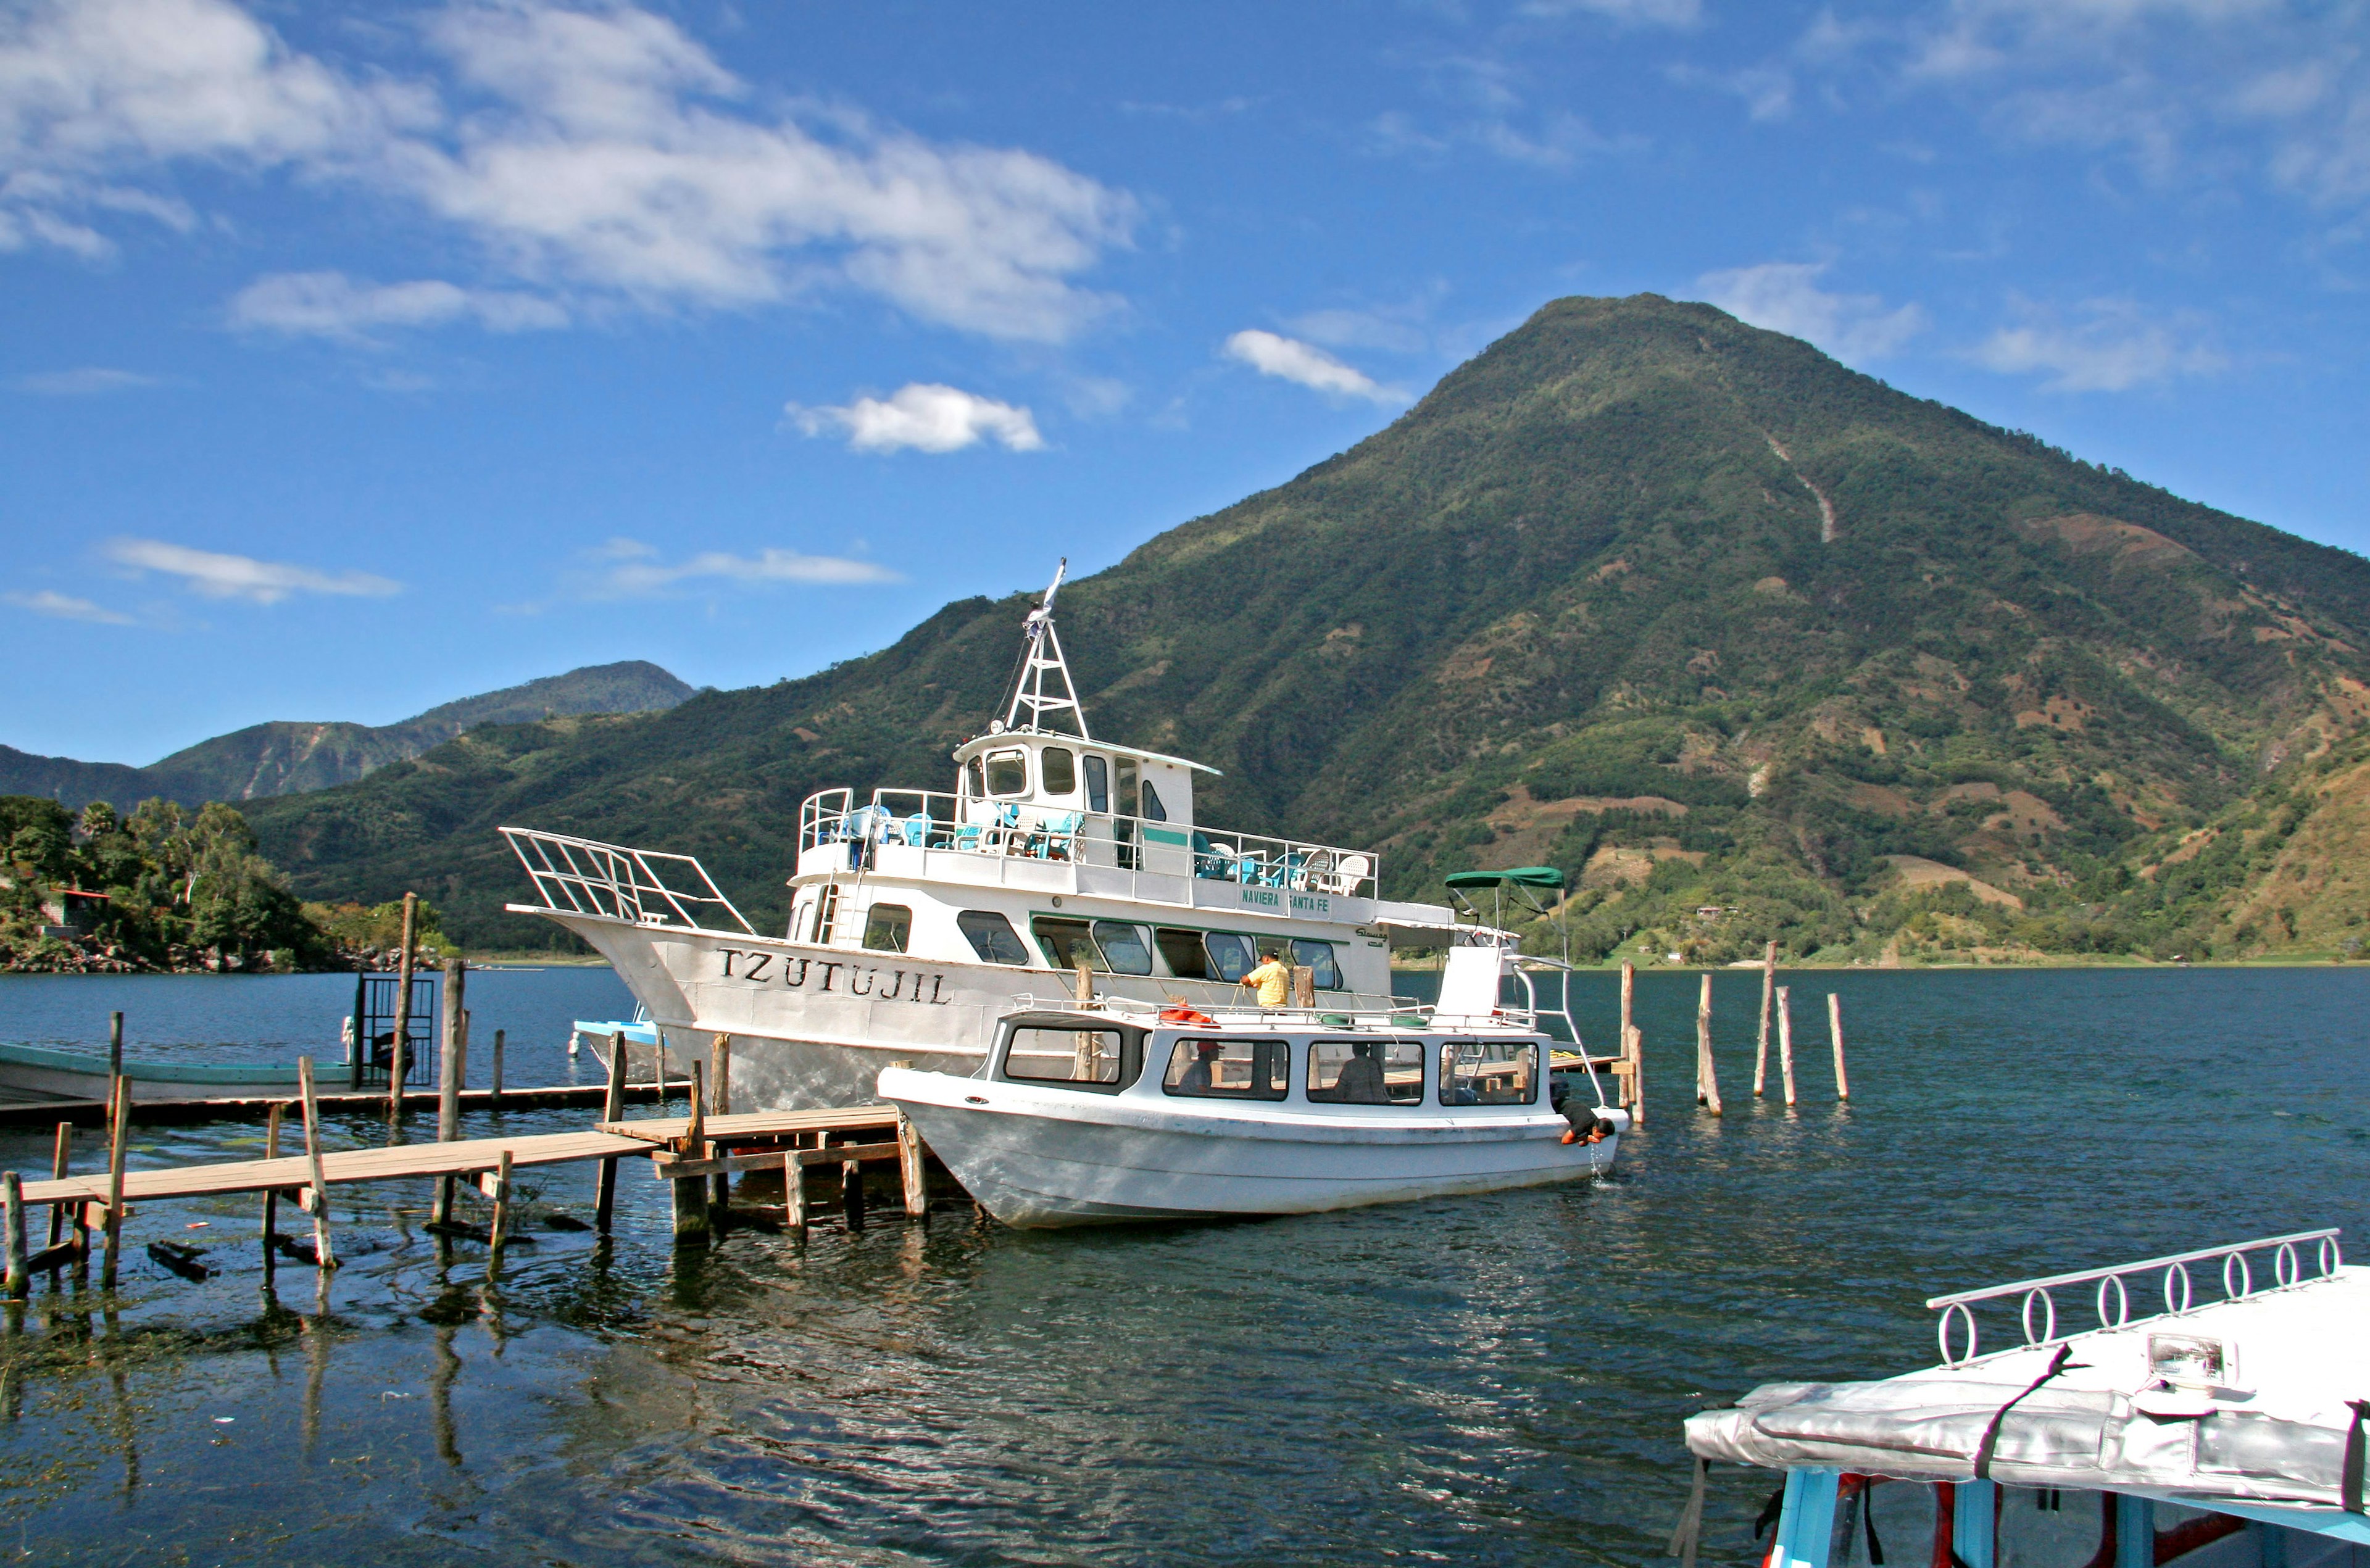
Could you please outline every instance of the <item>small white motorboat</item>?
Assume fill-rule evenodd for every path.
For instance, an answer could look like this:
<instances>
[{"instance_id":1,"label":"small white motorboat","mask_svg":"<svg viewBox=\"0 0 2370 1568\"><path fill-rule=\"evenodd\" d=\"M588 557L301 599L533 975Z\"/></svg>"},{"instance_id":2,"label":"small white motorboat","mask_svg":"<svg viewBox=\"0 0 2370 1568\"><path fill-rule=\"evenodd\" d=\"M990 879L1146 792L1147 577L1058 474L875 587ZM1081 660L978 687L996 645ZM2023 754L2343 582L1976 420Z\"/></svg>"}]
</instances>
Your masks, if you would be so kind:
<instances>
[{"instance_id":1,"label":"small white motorboat","mask_svg":"<svg viewBox=\"0 0 2370 1568\"><path fill-rule=\"evenodd\" d=\"M1670 1549L1692 1568L1701 1531L1708 1463L1736 1463L1782 1472L1785 1483L1764 1516L1777 1524L1766 1568L1851 1568L1882 1562L1888 1539L1903 1560L1979 1568L2059 1564L2118 1568L2343 1568L2370 1557L2364 1492L2364 1428L2370 1402L2370 1269L2342 1265L2336 1230L2318 1230L1934 1298L1943 1364L1876 1382L1775 1382L1685 1421L1685 1442L1697 1458L1695 1491ZM2007 1347L1981 1350L1979 1314L2006 1318ZM2205 1299L2191 1270L2219 1276L2218 1299ZM2075 1332L2060 1314L2095 1315L2095 1326Z\"/></svg>"},{"instance_id":2,"label":"small white motorboat","mask_svg":"<svg viewBox=\"0 0 2370 1568\"><path fill-rule=\"evenodd\" d=\"M1294 1214L1569 1181L1610 1170L1629 1116L1603 1103L1586 1059L1587 1088L1549 1068L1550 1038L1529 1013L1488 1005L1463 1015L1420 1008L1361 1013L1325 1009L1153 1009L1106 997L1090 1005L1037 1005L1003 1017L984 1067L973 1076L892 1067L879 1075L880 1096L901 1106L947 1168L997 1219L1022 1229L1125 1221ZM1469 949L1494 994L1498 953Z\"/></svg>"},{"instance_id":3,"label":"small white motorboat","mask_svg":"<svg viewBox=\"0 0 2370 1568\"><path fill-rule=\"evenodd\" d=\"M171 1063L125 1060L121 1066L134 1102L225 1100L293 1096L298 1093L299 1070L295 1062L267 1064ZM24 1046L0 1045L0 1100L21 1102L66 1102L106 1101L110 1094L109 1060L103 1056Z\"/></svg>"}]
</instances>

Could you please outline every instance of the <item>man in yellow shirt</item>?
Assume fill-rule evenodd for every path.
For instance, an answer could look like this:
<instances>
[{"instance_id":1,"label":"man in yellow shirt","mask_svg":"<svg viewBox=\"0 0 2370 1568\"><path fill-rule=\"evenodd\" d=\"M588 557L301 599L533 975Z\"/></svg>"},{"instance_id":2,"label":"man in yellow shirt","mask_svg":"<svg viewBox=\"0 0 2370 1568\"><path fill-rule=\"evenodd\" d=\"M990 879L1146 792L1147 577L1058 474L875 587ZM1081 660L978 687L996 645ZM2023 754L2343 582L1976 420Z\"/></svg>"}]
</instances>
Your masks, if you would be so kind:
<instances>
[{"instance_id":1,"label":"man in yellow shirt","mask_svg":"<svg viewBox=\"0 0 2370 1568\"><path fill-rule=\"evenodd\" d=\"M1280 1007L1287 1002L1293 971L1283 961L1279 951L1271 948L1262 955L1262 963L1243 976L1238 984L1256 989L1259 1005L1262 1007Z\"/></svg>"}]
</instances>

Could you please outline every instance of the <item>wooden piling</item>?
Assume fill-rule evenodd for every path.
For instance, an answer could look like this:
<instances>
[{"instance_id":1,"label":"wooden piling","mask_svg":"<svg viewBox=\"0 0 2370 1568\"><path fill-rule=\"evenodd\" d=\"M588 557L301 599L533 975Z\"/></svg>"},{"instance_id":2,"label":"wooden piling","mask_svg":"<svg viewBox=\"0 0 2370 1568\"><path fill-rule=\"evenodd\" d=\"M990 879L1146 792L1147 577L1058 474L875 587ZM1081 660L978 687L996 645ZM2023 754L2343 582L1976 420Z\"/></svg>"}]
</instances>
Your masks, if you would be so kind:
<instances>
[{"instance_id":1,"label":"wooden piling","mask_svg":"<svg viewBox=\"0 0 2370 1568\"><path fill-rule=\"evenodd\" d=\"M389 1093L387 1113L391 1121L400 1117L404 1080L408 1070L408 1036L410 1018L417 895L407 891L402 901L397 988L389 1069Z\"/></svg>"},{"instance_id":2,"label":"wooden piling","mask_svg":"<svg viewBox=\"0 0 2370 1568\"><path fill-rule=\"evenodd\" d=\"M28 1298L29 1287L27 1238L21 1177L15 1169L0 1173L0 1234L5 1234L5 1281L0 1281L0 1288L10 1302L20 1302Z\"/></svg>"},{"instance_id":3,"label":"wooden piling","mask_svg":"<svg viewBox=\"0 0 2370 1568\"><path fill-rule=\"evenodd\" d=\"M61 1121L56 1126L52 1164L52 1179L62 1180L68 1174L73 1128L72 1121ZM52 1204L47 1246L54 1250L62 1244L66 1219L66 1205L63 1202Z\"/></svg>"},{"instance_id":4,"label":"wooden piling","mask_svg":"<svg viewBox=\"0 0 2370 1568\"><path fill-rule=\"evenodd\" d=\"M924 1146L917 1129L901 1109L898 1116L897 1135L900 1150L900 1170L905 1214L911 1219L926 1219L928 1205Z\"/></svg>"},{"instance_id":5,"label":"wooden piling","mask_svg":"<svg viewBox=\"0 0 2370 1568\"><path fill-rule=\"evenodd\" d=\"M706 1177L696 1175L673 1178L673 1234L677 1244L706 1241L711 1230ZM691 1063L689 1126L680 1147L680 1157L690 1162L707 1158L701 1064L696 1060Z\"/></svg>"},{"instance_id":6,"label":"wooden piling","mask_svg":"<svg viewBox=\"0 0 2370 1568\"><path fill-rule=\"evenodd\" d=\"M843 1211L846 1227L850 1233L859 1233L865 1229L866 1216L865 1196L861 1162L852 1160L842 1162L843 1188Z\"/></svg>"},{"instance_id":7,"label":"wooden piling","mask_svg":"<svg viewBox=\"0 0 2370 1568\"><path fill-rule=\"evenodd\" d=\"M503 1070L505 1030L498 1028L495 1033L491 1052L491 1076L488 1109L498 1112L500 1108L503 1082ZM571 1031L571 1055L575 1037Z\"/></svg>"},{"instance_id":8,"label":"wooden piling","mask_svg":"<svg viewBox=\"0 0 2370 1568\"><path fill-rule=\"evenodd\" d=\"M1641 1126L1645 1118L1643 1089L1642 1034L1634 1022L1635 964L1624 961L1620 974L1620 1044L1628 1071L1622 1075L1627 1090L1627 1108L1630 1113L1633 1126Z\"/></svg>"},{"instance_id":9,"label":"wooden piling","mask_svg":"<svg viewBox=\"0 0 2370 1568\"><path fill-rule=\"evenodd\" d=\"M1785 1105L1790 1107L1796 1104L1797 1100L1790 1019L1789 988L1781 986L1775 990L1778 1032L1781 1076Z\"/></svg>"},{"instance_id":10,"label":"wooden piling","mask_svg":"<svg viewBox=\"0 0 2370 1568\"><path fill-rule=\"evenodd\" d=\"M1291 976L1293 1004L1296 1009L1312 1010L1316 1004L1313 967L1294 966Z\"/></svg>"},{"instance_id":11,"label":"wooden piling","mask_svg":"<svg viewBox=\"0 0 2370 1568\"><path fill-rule=\"evenodd\" d=\"M1848 1101L1850 1094L1846 1061L1845 1045L1840 1013L1840 999L1836 993L1829 992L1827 998L1829 1028L1837 1095L1839 1101Z\"/></svg>"},{"instance_id":12,"label":"wooden piling","mask_svg":"<svg viewBox=\"0 0 2370 1568\"><path fill-rule=\"evenodd\" d=\"M120 1071L114 1075L110 1114L109 1196L104 1220L104 1246L101 1280L102 1288L111 1289L116 1282L121 1244L124 1165L129 1117L130 1082ZM118 1037L120 1049L120 1014L116 1014Z\"/></svg>"},{"instance_id":13,"label":"wooden piling","mask_svg":"<svg viewBox=\"0 0 2370 1568\"><path fill-rule=\"evenodd\" d=\"M117 1011L109 1013L109 1072L110 1082L121 1077L122 1070L123 1039L123 1013Z\"/></svg>"},{"instance_id":14,"label":"wooden piling","mask_svg":"<svg viewBox=\"0 0 2370 1568\"><path fill-rule=\"evenodd\" d=\"M1720 1093L1711 1036L1712 1002L1712 976L1707 973L1701 977L1697 1014L1697 1101L1717 1116L1724 1114Z\"/></svg>"},{"instance_id":15,"label":"wooden piling","mask_svg":"<svg viewBox=\"0 0 2370 1568\"><path fill-rule=\"evenodd\" d=\"M801 1151L794 1144L784 1154L786 1228L792 1236L804 1239L808 1227L808 1213L805 1190L806 1167L800 1157Z\"/></svg>"},{"instance_id":16,"label":"wooden piling","mask_svg":"<svg viewBox=\"0 0 2370 1568\"><path fill-rule=\"evenodd\" d=\"M308 1056L298 1059L300 1086L309 1171L309 1203L314 1227L316 1266L325 1273L337 1267L329 1229L328 1200L321 1156L318 1111L312 1061ZM408 898L407 895L407 928L408 924Z\"/></svg>"},{"instance_id":17,"label":"wooden piling","mask_svg":"<svg viewBox=\"0 0 2370 1568\"><path fill-rule=\"evenodd\" d=\"M627 1040L622 1030L612 1033L608 1081L602 1119L604 1125L622 1119L625 1096ZM618 1172L616 1156L602 1160L596 1176L595 1222L597 1232L606 1235L611 1229Z\"/></svg>"},{"instance_id":18,"label":"wooden piling","mask_svg":"<svg viewBox=\"0 0 2370 1568\"><path fill-rule=\"evenodd\" d=\"M507 1147L500 1151L498 1169L494 1175L493 1211L489 1230L489 1248L487 1276L489 1285L496 1280L508 1234L512 1199L512 1154Z\"/></svg>"},{"instance_id":19,"label":"wooden piling","mask_svg":"<svg viewBox=\"0 0 2370 1568\"><path fill-rule=\"evenodd\" d=\"M457 956L445 960L438 1010L439 1061L438 1142L449 1142L458 1139L460 1094L466 1065L465 960ZM431 1206L431 1225L449 1226L454 1218L457 1176L448 1174L439 1178Z\"/></svg>"},{"instance_id":20,"label":"wooden piling","mask_svg":"<svg viewBox=\"0 0 2370 1568\"><path fill-rule=\"evenodd\" d=\"M1776 967L1777 944L1774 939L1766 943L1762 968L1763 978L1753 1092L1755 1098L1765 1095L1766 1064L1770 1036Z\"/></svg>"},{"instance_id":21,"label":"wooden piling","mask_svg":"<svg viewBox=\"0 0 2370 1568\"><path fill-rule=\"evenodd\" d=\"M715 1067L715 1076L710 1104L712 1115L722 1116L731 1114L731 1036L725 1032L719 1032L713 1036L712 1052Z\"/></svg>"},{"instance_id":22,"label":"wooden piling","mask_svg":"<svg viewBox=\"0 0 2370 1568\"><path fill-rule=\"evenodd\" d=\"M279 1193L276 1189L268 1189L263 1196L259 1231L268 1270L276 1237L276 1214ZM282 1106L275 1103L267 1113L265 1159L270 1160L279 1158L282 1114Z\"/></svg>"},{"instance_id":23,"label":"wooden piling","mask_svg":"<svg viewBox=\"0 0 2370 1568\"><path fill-rule=\"evenodd\" d=\"M1081 1003L1090 1003L1094 1001L1095 991L1092 970L1088 962L1082 958L1076 963L1074 988L1075 999Z\"/></svg>"}]
</instances>

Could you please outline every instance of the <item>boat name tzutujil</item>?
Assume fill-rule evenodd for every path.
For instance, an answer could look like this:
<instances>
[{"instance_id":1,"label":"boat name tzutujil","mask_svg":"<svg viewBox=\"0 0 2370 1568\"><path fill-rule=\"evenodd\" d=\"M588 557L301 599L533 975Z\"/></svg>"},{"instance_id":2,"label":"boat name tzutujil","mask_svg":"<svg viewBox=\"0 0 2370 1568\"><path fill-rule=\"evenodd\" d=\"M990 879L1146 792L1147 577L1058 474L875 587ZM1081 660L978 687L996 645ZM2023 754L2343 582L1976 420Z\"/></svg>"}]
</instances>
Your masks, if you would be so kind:
<instances>
[{"instance_id":1,"label":"boat name tzutujil","mask_svg":"<svg viewBox=\"0 0 2370 1568\"><path fill-rule=\"evenodd\" d=\"M782 956L777 979L785 988L801 988L819 971L818 991L834 991L836 972L846 970L843 990L848 994L937 1004L945 1004L941 997L944 976L913 972L910 991L904 984L909 971L899 969L886 971L893 977L886 988L880 987L877 978L885 971L869 966ZM777 955L756 951L719 947L723 977L762 984L771 983L777 976L769 971ZM747 960L741 973L734 973L735 959ZM857 977L863 976L865 982L859 990ZM929 995L922 994L926 980Z\"/></svg>"}]
</instances>

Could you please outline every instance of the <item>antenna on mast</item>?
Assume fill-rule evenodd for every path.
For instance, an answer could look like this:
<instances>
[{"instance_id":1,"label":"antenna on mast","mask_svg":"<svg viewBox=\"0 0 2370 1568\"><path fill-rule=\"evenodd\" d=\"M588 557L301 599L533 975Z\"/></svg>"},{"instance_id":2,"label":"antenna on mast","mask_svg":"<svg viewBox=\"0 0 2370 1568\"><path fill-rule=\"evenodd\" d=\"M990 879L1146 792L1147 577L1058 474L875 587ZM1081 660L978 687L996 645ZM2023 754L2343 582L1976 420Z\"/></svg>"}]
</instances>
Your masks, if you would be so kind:
<instances>
[{"instance_id":1,"label":"antenna on mast","mask_svg":"<svg viewBox=\"0 0 2370 1568\"><path fill-rule=\"evenodd\" d=\"M1091 738L1053 620L1053 602L1066 573L1066 560L1064 556L1041 604L1030 612L1024 623L1024 642L1012 695L1000 727L1007 731L1024 730L1052 733L1074 733L1080 739ZM1074 730L1050 721L1064 717Z\"/></svg>"}]
</instances>

